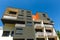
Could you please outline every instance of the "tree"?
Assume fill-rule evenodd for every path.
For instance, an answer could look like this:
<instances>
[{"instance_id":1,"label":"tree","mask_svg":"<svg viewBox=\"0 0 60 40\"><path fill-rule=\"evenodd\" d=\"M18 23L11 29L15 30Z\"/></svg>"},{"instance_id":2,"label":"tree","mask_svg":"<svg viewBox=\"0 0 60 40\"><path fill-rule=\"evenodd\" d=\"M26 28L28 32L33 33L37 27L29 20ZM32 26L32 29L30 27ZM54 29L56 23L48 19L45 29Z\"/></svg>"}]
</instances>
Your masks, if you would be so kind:
<instances>
[{"instance_id":1,"label":"tree","mask_svg":"<svg viewBox=\"0 0 60 40\"><path fill-rule=\"evenodd\" d=\"M56 31L57 34L60 40L60 31Z\"/></svg>"}]
</instances>

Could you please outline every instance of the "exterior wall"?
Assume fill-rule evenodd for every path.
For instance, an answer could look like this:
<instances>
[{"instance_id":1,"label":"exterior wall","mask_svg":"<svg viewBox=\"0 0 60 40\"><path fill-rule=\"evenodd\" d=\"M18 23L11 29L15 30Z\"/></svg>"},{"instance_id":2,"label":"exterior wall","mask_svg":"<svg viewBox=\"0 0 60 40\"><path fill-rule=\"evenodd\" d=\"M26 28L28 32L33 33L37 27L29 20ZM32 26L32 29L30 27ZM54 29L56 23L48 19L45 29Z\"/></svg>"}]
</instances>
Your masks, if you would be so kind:
<instances>
[{"instance_id":1,"label":"exterior wall","mask_svg":"<svg viewBox=\"0 0 60 40\"><path fill-rule=\"evenodd\" d=\"M15 24L13 24L5 23L4 27L3 28L4 31L10 31L14 30Z\"/></svg>"}]
</instances>

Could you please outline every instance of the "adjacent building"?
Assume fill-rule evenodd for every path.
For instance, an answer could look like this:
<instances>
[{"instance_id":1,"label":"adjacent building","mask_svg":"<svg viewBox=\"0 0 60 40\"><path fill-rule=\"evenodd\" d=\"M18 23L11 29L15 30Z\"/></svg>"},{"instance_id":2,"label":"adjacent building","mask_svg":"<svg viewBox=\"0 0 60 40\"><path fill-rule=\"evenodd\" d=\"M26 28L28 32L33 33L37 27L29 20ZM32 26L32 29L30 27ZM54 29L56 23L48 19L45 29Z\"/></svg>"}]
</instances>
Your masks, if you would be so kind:
<instances>
[{"instance_id":1,"label":"adjacent building","mask_svg":"<svg viewBox=\"0 0 60 40\"><path fill-rule=\"evenodd\" d=\"M46 13L43 13L37 12L36 15L32 15L32 12L29 10L20 9L14 8L9 8L11 7L7 8L2 18L3 26L4 24L2 37L13 37L12 40L58 40L58 37L53 26L54 24L54 22L50 19Z\"/></svg>"}]
</instances>

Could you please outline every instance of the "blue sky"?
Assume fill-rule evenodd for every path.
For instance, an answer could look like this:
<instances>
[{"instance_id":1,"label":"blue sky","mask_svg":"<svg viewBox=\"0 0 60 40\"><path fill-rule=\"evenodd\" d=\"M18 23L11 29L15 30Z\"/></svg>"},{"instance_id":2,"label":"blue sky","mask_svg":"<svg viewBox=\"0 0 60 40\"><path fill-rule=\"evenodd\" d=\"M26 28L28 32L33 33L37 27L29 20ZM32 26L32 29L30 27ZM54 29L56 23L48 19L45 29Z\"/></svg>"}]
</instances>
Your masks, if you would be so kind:
<instances>
[{"instance_id":1,"label":"blue sky","mask_svg":"<svg viewBox=\"0 0 60 40\"><path fill-rule=\"evenodd\" d=\"M53 20L55 24L54 27L56 30L60 30L60 0L0 0L0 18L0 20L3 14L4 13L6 8L9 7L19 8L24 9L31 10L34 15L37 11L40 12L47 12L47 13L52 20ZM0 21L0 26L3 26L2 22L1 21L1 20Z\"/></svg>"}]
</instances>

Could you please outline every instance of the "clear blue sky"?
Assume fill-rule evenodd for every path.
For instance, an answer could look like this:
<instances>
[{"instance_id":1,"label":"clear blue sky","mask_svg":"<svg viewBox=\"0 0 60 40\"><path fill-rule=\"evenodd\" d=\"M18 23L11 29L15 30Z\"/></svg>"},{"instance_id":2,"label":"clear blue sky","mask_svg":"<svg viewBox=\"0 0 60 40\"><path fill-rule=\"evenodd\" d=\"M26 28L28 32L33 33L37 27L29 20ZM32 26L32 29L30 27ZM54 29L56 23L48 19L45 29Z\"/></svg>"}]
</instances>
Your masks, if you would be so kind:
<instances>
[{"instance_id":1,"label":"clear blue sky","mask_svg":"<svg viewBox=\"0 0 60 40\"><path fill-rule=\"evenodd\" d=\"M9 7L19 8L23 9L32 10L32 13L35 14L37 12L35 11L42 12L47 12L47 13L51 19L55 22L55 25L54 26L56 30L60 30L60 0L0 0L0 18L1 18L6 8ZM4 26L3 25L1 21L0 19L0 26Z\"/></svg>"}]
</instances>

